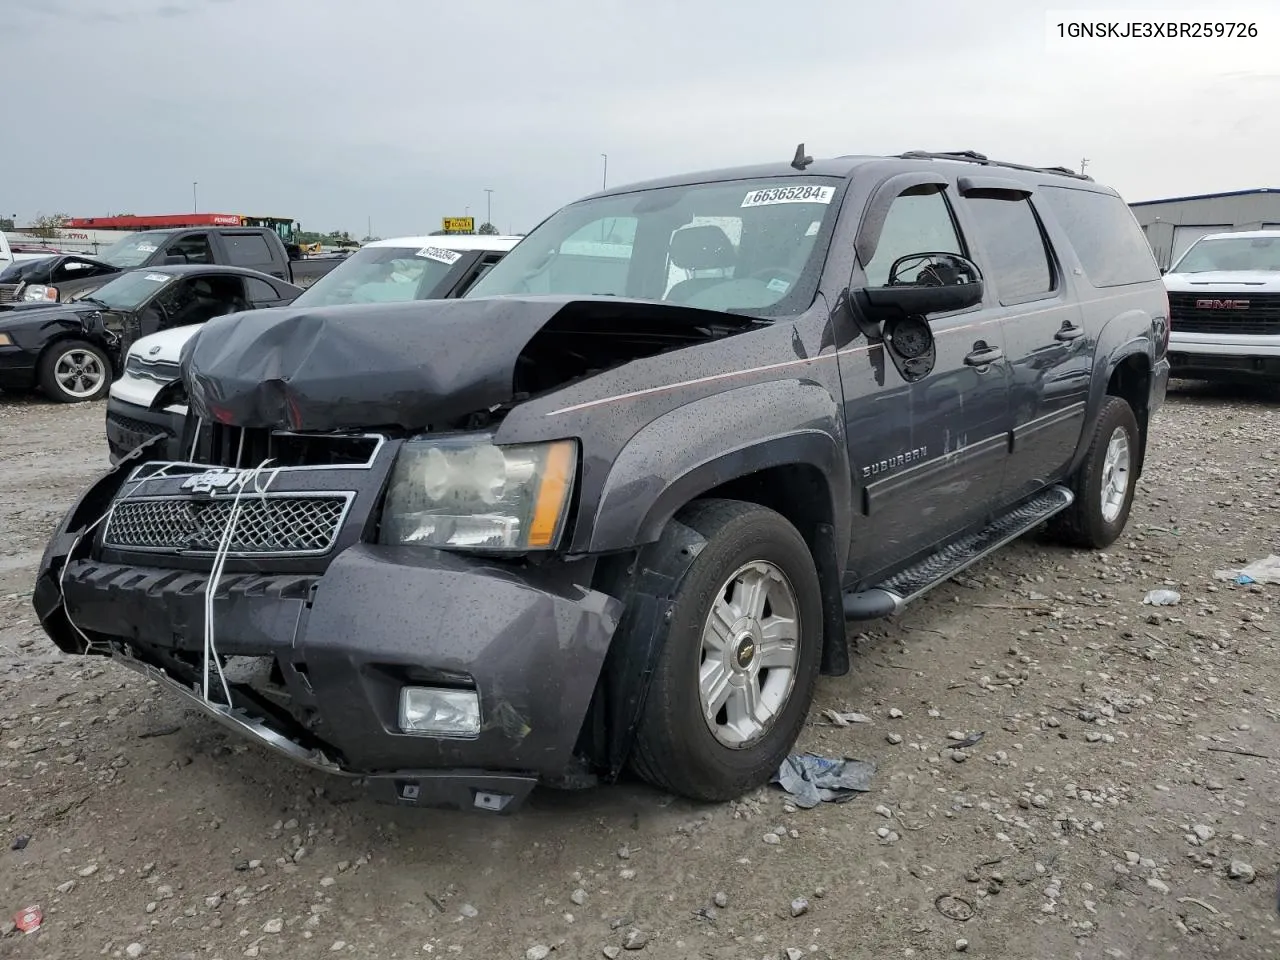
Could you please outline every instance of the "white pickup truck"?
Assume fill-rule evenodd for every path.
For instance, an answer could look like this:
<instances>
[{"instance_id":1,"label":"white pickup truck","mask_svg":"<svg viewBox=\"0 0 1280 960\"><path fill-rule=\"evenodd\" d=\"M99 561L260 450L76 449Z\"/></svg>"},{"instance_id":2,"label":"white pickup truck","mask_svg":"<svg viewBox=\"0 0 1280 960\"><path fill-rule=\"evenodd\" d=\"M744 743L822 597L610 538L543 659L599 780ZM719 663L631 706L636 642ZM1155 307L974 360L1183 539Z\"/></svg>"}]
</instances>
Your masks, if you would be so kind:
<instances>
[{"instance_id":1,"label":"white pickup truck","mask_svg":"<svg viewBox=\"0 0 1280 960\"><path fill-rule=\"evenodd\" d=\"M1169 350L1172 377L1195 380L1267 380L1280 383L1280 229L1210 234L1198 239L1164 275L1169 297L1171 328Z\"/></svg>"},{"instance_id":2,"label":"white pickup truck","mask_svg":"<svg viewBox=\"0 0 1280 960\"><path fill-rule=\"evenodd\" d=\"M515 245L521 237L484 235L445 235L387 239L366 244L298 296L287 309L306 309L391 301L454 298L462 295ZM180 379L179 363L183 346L202 326L196 325L175 328L138 339L127 352L122 376L112 383L107 403L106 431L112 464L153 436L164 434L168 439L167 459L182 460L181 440L186 412L185 400L173 388Z\"/></svg>"}]
</instances>

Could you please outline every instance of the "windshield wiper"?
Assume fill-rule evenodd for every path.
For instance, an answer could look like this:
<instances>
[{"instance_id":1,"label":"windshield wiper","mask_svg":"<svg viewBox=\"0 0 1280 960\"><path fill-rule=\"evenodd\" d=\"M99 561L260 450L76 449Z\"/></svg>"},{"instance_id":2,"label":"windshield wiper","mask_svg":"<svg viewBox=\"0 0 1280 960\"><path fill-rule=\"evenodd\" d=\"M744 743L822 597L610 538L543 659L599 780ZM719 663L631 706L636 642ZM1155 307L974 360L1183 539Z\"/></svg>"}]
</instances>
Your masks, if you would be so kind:
<instances>
[{"instance_id":1,"label":"windshield wiper","mask_svg":"<svg viewBox=\"0 0 1280 960\"><path fill-rule=\"evenodd\" d=\"M112 309L108 304L92 296L87 296L79 298L79 302L86 302L95 304L106 309Z\"/></svg>"}]
</instances>

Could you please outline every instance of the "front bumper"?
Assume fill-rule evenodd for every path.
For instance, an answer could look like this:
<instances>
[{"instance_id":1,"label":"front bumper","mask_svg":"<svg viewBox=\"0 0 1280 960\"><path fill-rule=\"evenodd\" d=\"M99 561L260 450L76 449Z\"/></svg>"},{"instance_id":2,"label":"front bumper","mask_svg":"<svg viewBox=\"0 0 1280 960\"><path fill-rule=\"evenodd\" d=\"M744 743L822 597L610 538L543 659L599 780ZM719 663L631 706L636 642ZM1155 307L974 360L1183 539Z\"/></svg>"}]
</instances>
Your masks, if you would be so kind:
<instances>
[{"instance_id":1,"label":"front bumper","mask_svg":"<svg viewBox=\"0 0 1280 960\"><path fill-rule=\"evenodd\" d=\"M1280 379L1280 336L1179 333L1175 331L1171 336L1168 351L1174 377L1189 379L1213 379L1237 377L1255 379Z\"/></svg>"},{"instance_id":2,"label":"front bumper","mask_svg":"<svg viewBox=\"0 0 1280 960\"><path fill-rule=\"evenodd\" d=\"M577 585L590 580L591 561L518 569L448 552L360 544L341 552L322 575L225 574L215 597L216 650L232 664L238 657L273 679L265 688L231 680L232 703L226 706L215 672L210 699L200 696L206 574L73 559L60 572L50 560L66 548L52 546L40 571L33 599L43 626L62 650L84 652L77 628L126 664L177 690L222 724L279 753L339 775L367 778L385 799L413 805L511 812L538 782L560 783L575 774L574 748L621 611L620 601ZM439 685L443 680L474 683L481 701L482 731L472 740L405 735L398 727L399 690L405 685Z\"/></svg>"},{"instance_id":3,"label":"front bumper","mask_svg":"<svg viewBox=\"0 0 1280 960\"><path fill-rule=\"evenodd\" d=\"M164 436L164 444L159 453L161 459L180 460L183 452L179 449L183 425L183 415L171 410L154 411L149 408L125 402L113 395L108 397L105 421L105 429L111 463L115 465L127 454L152 437Z\"/></svg>"}]
</instances>

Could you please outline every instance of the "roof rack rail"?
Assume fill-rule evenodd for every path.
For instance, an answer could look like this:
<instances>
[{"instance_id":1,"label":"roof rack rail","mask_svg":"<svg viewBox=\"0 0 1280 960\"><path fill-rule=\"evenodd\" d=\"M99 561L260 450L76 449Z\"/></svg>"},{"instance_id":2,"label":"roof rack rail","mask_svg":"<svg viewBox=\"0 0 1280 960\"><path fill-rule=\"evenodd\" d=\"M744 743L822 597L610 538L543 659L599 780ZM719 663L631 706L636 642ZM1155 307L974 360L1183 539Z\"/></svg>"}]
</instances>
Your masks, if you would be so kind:
<instances>
[{"instance_id":1,"label":"roof rack rail","mask_svg":"<svg viewBox=\"0 0 1280 960\"><path fill-rule=\"evenodd\" d=\"M936 152L915 150L898 155L902 159L937 159L961 161L1008 168L1032 172L1050 173L1093 182L1093 177L1062 166L1039 167L989 159L986 155L970 150Z\"/></svg>"}]
</instances>

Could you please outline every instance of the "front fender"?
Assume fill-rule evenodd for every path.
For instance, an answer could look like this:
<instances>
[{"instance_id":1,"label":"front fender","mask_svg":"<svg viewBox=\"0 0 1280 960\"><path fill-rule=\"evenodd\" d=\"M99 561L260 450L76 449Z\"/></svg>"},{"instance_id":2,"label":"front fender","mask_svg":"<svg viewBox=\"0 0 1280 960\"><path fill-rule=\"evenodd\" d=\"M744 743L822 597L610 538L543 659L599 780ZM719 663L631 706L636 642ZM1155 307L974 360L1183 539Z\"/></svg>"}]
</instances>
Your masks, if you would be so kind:
<instances>
[{"instance_id":1,"label":"front fender","mask_svg":"<svg viewBox=\"0 0 1280 960\"><path fill-rule=\"evenodd\" d=\"M113 467L97 479L76 501L66 513L47 543L40 562L32 596L32 604L40 624L55 645L64 652L78 654L86 652L82 638L67 618L61 591L61 575L65 566L75 555L84 556L90 551L93 530L105 515L130 473L139 465L163 455L165 438L156 435L125 456Z\"/></svg>"},{"instance_id":2,"label":"front fender","mask_svg":"<svg viewBox=\"0 0 1280 960\"><path fill-rule=\"evenodd\" d=\"M656 541L665 525L684 504L720 484L767 468L796 464L815 467L825 477L832 500L830 514L834 519L837 542L847 542L849 518L847 506L851 501L851 482L838 403L826 387L813 381L791 380L752 384L691 402L656 419L637 432L614 461L591 521L590 552L606 552L631 548Z\"/></svg>"}]
</instances>

